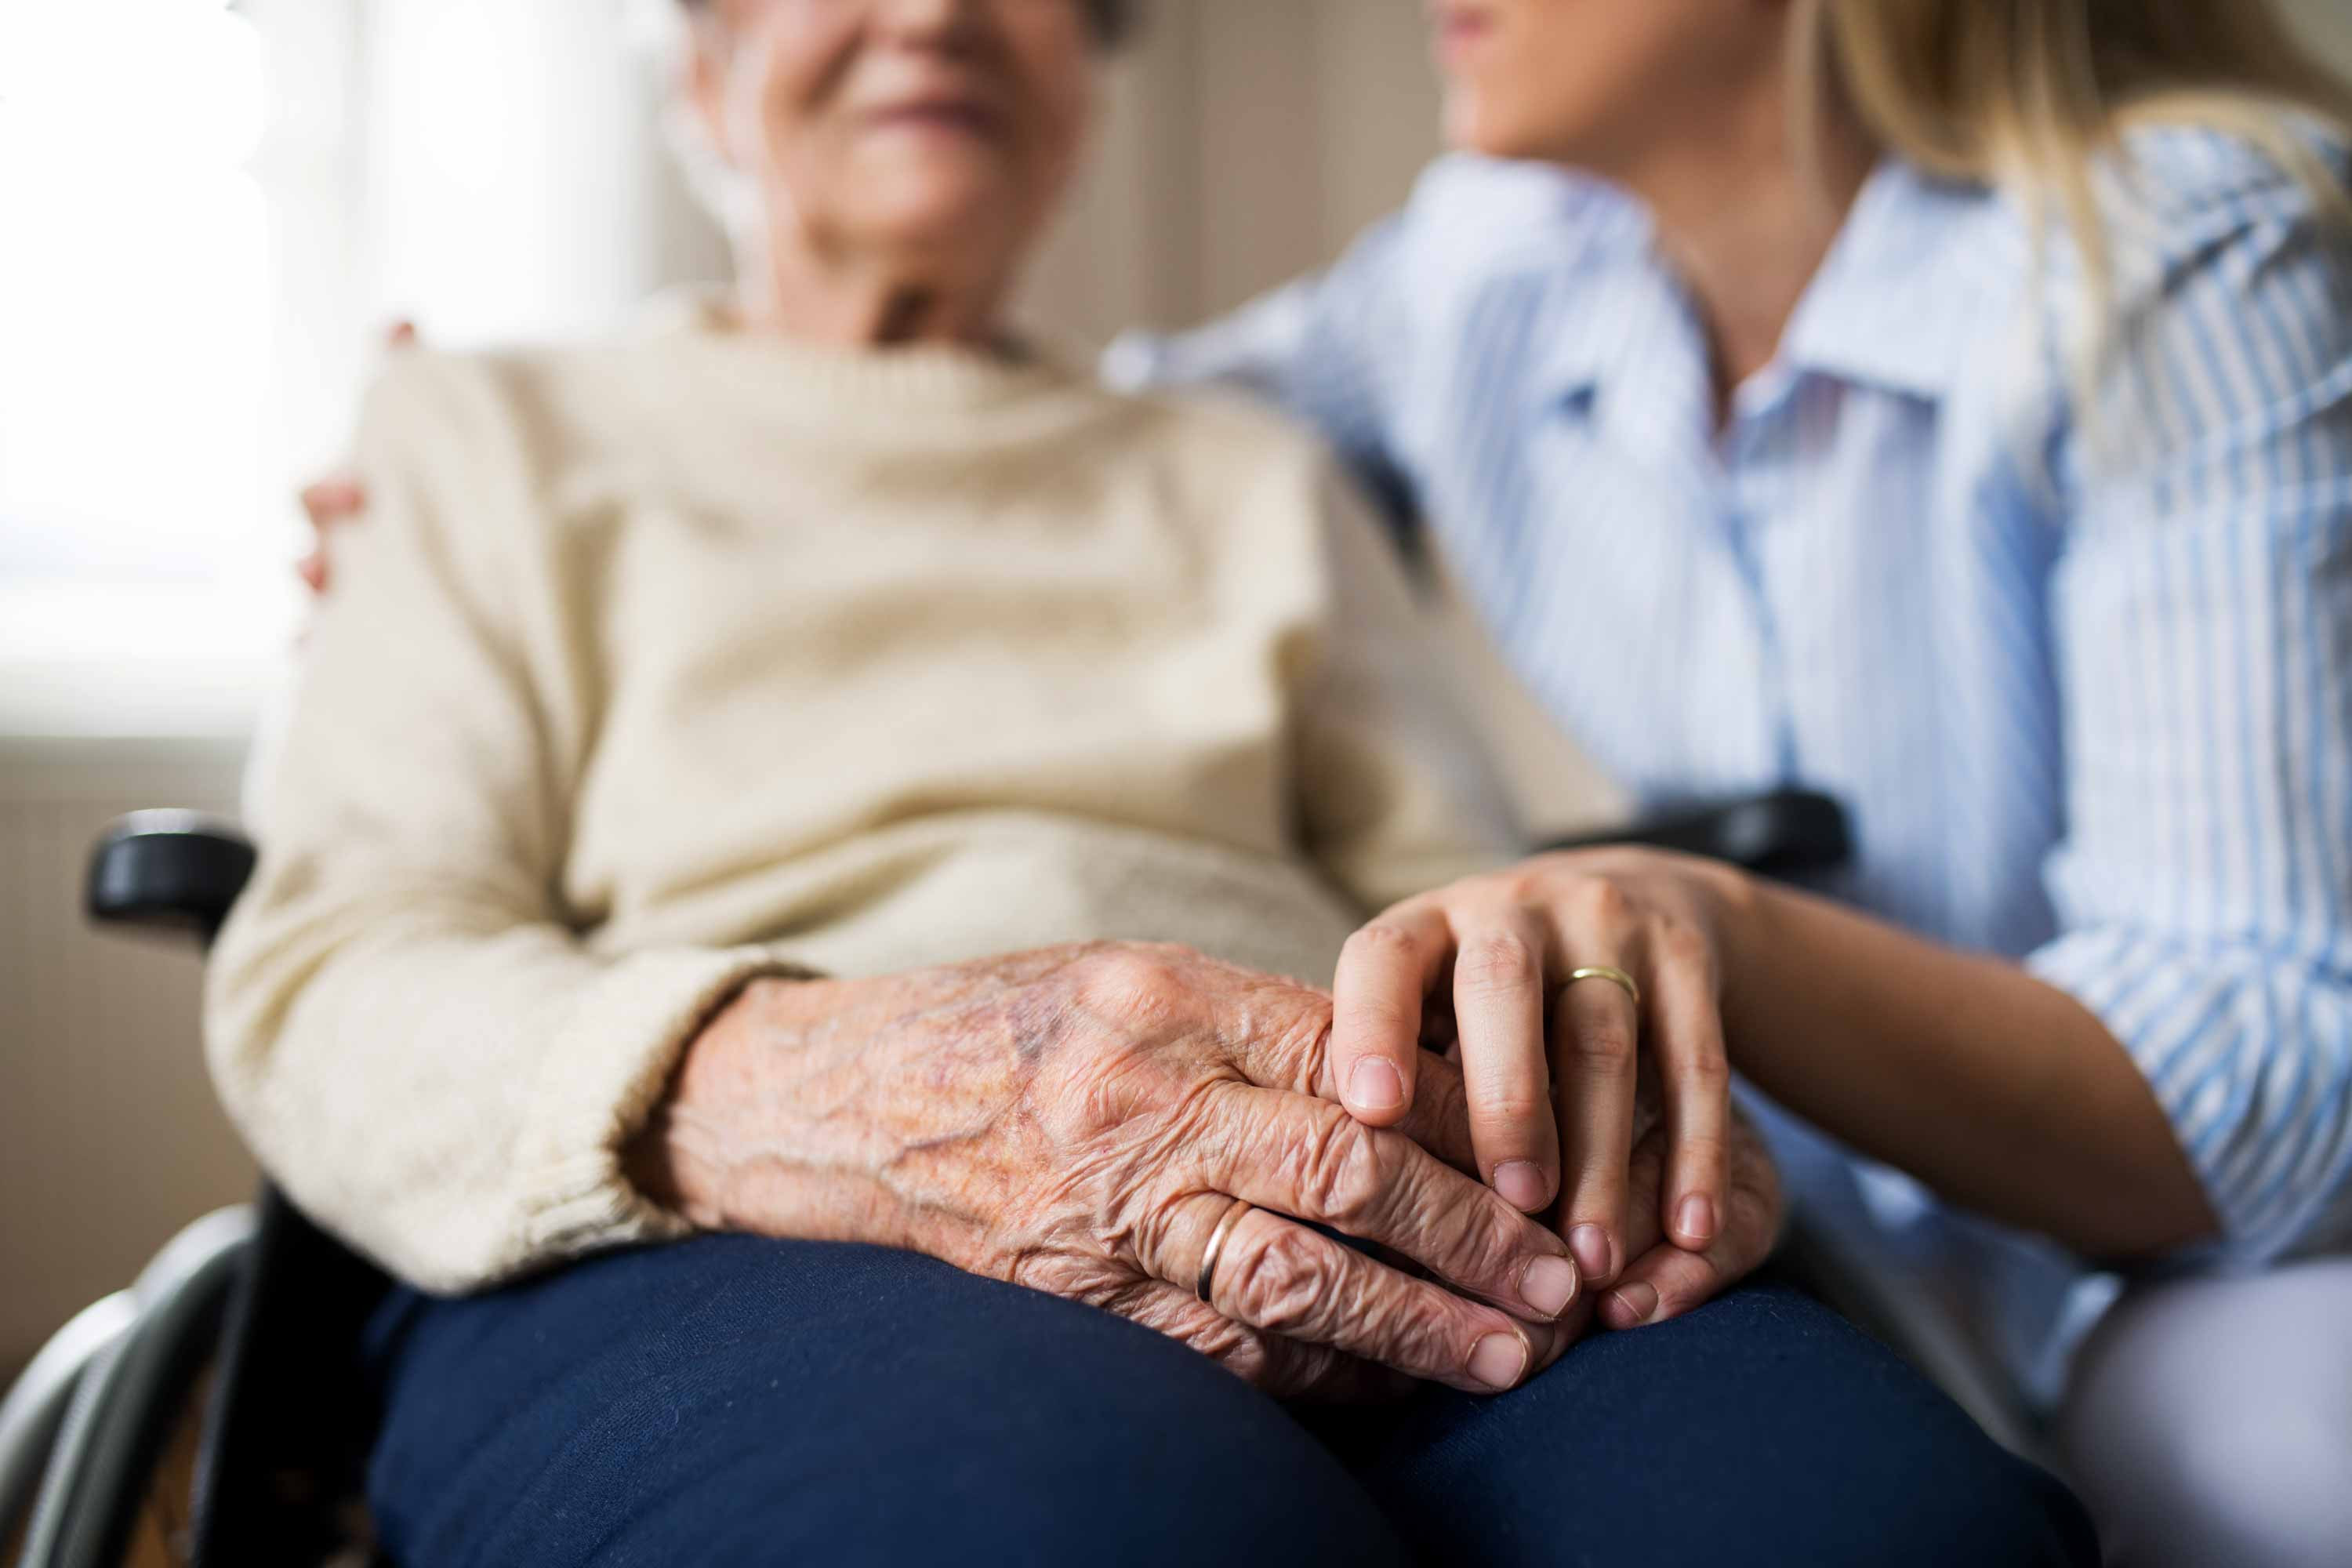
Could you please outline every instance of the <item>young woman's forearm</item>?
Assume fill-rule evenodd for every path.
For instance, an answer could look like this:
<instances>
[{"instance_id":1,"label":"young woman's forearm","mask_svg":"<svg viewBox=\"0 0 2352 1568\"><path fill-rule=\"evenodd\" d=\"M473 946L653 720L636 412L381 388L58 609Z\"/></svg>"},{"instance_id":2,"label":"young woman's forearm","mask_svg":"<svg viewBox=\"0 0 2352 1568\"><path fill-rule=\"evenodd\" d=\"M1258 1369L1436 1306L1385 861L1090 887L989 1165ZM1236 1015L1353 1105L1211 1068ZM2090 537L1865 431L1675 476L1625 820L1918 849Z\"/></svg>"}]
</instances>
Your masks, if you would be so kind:
<instances>
[{"instance_id":1,"label":"young woman's forearm","mask_svg":"<svg viewBox=\"0 0 2352 1568\"><path fill-rule=\"evenodd\" d=\"M2162 1110L2135 1063L2097 1016L2015 964L1943 947L1800 892L1759 884L1731 922L1724 1015L1733 1065L1777 1100L1859 1150L1908 1172L1950 1200L2011 1224L2047 1233L2088 1256L2118 1259L2156 1255L2212 1236L2220 1225Z\"/></svg>"}]
</instances>

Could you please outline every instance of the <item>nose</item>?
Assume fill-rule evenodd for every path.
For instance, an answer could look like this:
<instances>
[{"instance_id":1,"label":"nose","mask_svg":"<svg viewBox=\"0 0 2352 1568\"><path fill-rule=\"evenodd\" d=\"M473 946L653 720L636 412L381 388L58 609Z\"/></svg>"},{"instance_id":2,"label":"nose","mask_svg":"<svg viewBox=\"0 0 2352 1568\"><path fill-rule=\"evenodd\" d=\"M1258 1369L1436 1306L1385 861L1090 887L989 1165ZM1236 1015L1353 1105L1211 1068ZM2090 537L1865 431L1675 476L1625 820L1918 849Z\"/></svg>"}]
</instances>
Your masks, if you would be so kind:
<instances>
[{"instance_id":1,"label":"nose","mask_svg":"<svg viewBox=\"0 0 2352 1568\"><path fill-rule=\"evenodd\" d=\"M983 12L992 0L870 0L875 25L894 41L933 47L957 48L969 45L982 27Z\"/></svg>"}]
</instances>

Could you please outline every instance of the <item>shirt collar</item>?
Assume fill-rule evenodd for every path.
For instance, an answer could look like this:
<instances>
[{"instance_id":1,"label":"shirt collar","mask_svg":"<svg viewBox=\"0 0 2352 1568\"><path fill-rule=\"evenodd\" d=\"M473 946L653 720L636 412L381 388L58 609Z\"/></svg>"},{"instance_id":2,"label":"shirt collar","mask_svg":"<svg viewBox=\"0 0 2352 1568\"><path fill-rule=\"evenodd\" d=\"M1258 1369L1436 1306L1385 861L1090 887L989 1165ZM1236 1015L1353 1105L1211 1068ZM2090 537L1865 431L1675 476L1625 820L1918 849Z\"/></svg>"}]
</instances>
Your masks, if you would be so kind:
<instances>
[{"instance_id":1,"label":"shirt collar","mask_svg":"<svg viewBox=\"0 0 2352 1568\"><path fill-rule=\"evenodd\" d=\"M1981 279L2009 246L1985 220L1997 200L1980 188L1930 179L1899 160L1886 159L1870 174L1790 321L1775 368L1882 388L1926 402L1940 402L1958 375L1980 324ZM1573 201L1552 204L1540 241L1566 305L1552 319L1535 374L1538 395L1551 404L1580 404L1605 391L1622 422L1704 443L1710 431L1706 342L1679 279L1656 251L1654 231L1638 203L1588 181Z\"/></svg>"},{"instance_id":2,"label":"shirt collar","mask_svg":"<svg viewBox=\"0 0 2352 1568\"><path fill-rule=\"evenodd\" d=\"M1779 359L1789 369L1881 387L1925 401L1938 401L1948 388L1977 327L1978 278L1994 240L1982 221L1995 200L1980 188L1932 179L1891 158L1872 173L1790 322ZM1670 268L1658 257L1647 221L1629 199L1608 205L1595 198L1558 216L1594 226L1560 261L1562 271L1573 273L1577 308L1545 353L1541 379L1546 395L1566 400L1591 394L1654 352L1661 319L1688 306Z\"/></svg>"},{"instance_id":3,"label":"shirt collar","mask_svg":"<svg viewBox=\"0 0 2352 1568\"><path fill-rule=\"evenodd\" d=\"M1881 387L1926 401L1938 401L1946 393L1978 327L1979 289L1974 286L1993 240L1982 224L1995 199L1982 188L1930 179L1906 163L1889 158L1866 181L1822 265L1802 296L1783 340L1780 360L1792 369Z\"/></svg>"},{"instance_id":4,"label":"shirt collar","mask_svg":"<svg viewBox=\"0 0 2352 1568\"><path fill-rule=\"evenodd\" d=\"M1574 215L1582 231L1555 250L1549 269L1561 279L1561 308L1551 322L1548 340L1540 353L1537 378L1544 396L1565 401L1586 396L1620 376L1627 362L1654 348L1661 300L1679 300L1675 278L1655 258L1654 236L1646 213L1633 201L1595 184L1590 200Z\"/></svg>"}]
</instances>

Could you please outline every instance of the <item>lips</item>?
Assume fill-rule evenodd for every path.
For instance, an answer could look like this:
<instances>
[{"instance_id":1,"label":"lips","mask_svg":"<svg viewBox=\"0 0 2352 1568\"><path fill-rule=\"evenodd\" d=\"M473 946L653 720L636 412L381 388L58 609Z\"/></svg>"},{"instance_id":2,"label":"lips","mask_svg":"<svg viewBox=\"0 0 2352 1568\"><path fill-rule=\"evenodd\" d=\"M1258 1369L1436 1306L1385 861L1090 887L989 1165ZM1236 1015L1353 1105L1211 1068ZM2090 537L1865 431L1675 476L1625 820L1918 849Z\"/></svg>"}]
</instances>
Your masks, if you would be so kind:
<instances>
[{"instance_id":1,"label":"lips","mask_svg":"<svg viewBox=\"0 0 2352 1568\"><path fill-rule=\"evenodd\" d=\"M1495 32L1495 22L1491 12L1477 6L1460 4L1447 4L1433 6L1432 19L1438 47L1449 58L1468 52L1486 41Z\"/></svg>"},{"instance_id":2,"label":"lips","mask_svg":"<svg viewBox=\"0 0 2352 1568\"><path fill-rule=\"evenodd\" d=\"M1006 130L1006 118L991 105L973 99L956 97L931 97L907 100L872 110L865 117L868 124L879 129L930 130L965 134L991 141L1002 138Z\"/></svg>"}]
</instances>

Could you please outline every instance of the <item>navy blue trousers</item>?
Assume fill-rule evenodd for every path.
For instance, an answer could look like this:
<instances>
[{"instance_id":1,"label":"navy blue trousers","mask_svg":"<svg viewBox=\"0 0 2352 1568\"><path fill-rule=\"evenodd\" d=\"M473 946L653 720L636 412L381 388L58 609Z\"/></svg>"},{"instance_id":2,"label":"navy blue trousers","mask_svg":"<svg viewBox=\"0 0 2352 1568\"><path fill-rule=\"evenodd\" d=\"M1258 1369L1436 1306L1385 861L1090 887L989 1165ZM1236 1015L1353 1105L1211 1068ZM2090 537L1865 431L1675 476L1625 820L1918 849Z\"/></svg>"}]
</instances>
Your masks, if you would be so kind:
<instances>
[{"instance_id":1,"label":"navy blue trousers","mask_svg":"<svg viewBox=\"0 0 2352 1568\"><path fill-rule=\"evenodd\" d=\"M918 1255L860 1247L717 1237L607 1256L500 1293L456 1301L397 1295L370 1331L387 1409L369 1489L381 1533L396 1563L446 1568L619 1564L1182 1564L1182 1568L1543 1564L2093 1564L2096 1552L2086 1517L2056 1480L2005 1454L1907 1366L1812 1300L1781 1287L1749 1286L1673 1324L1591 1339L1517 1392L1485 1400L1432 1388L1390 1407L1286 1409L1176 1343L1103 1312L973 1277Z\"/></svg>"}]
</instances>

